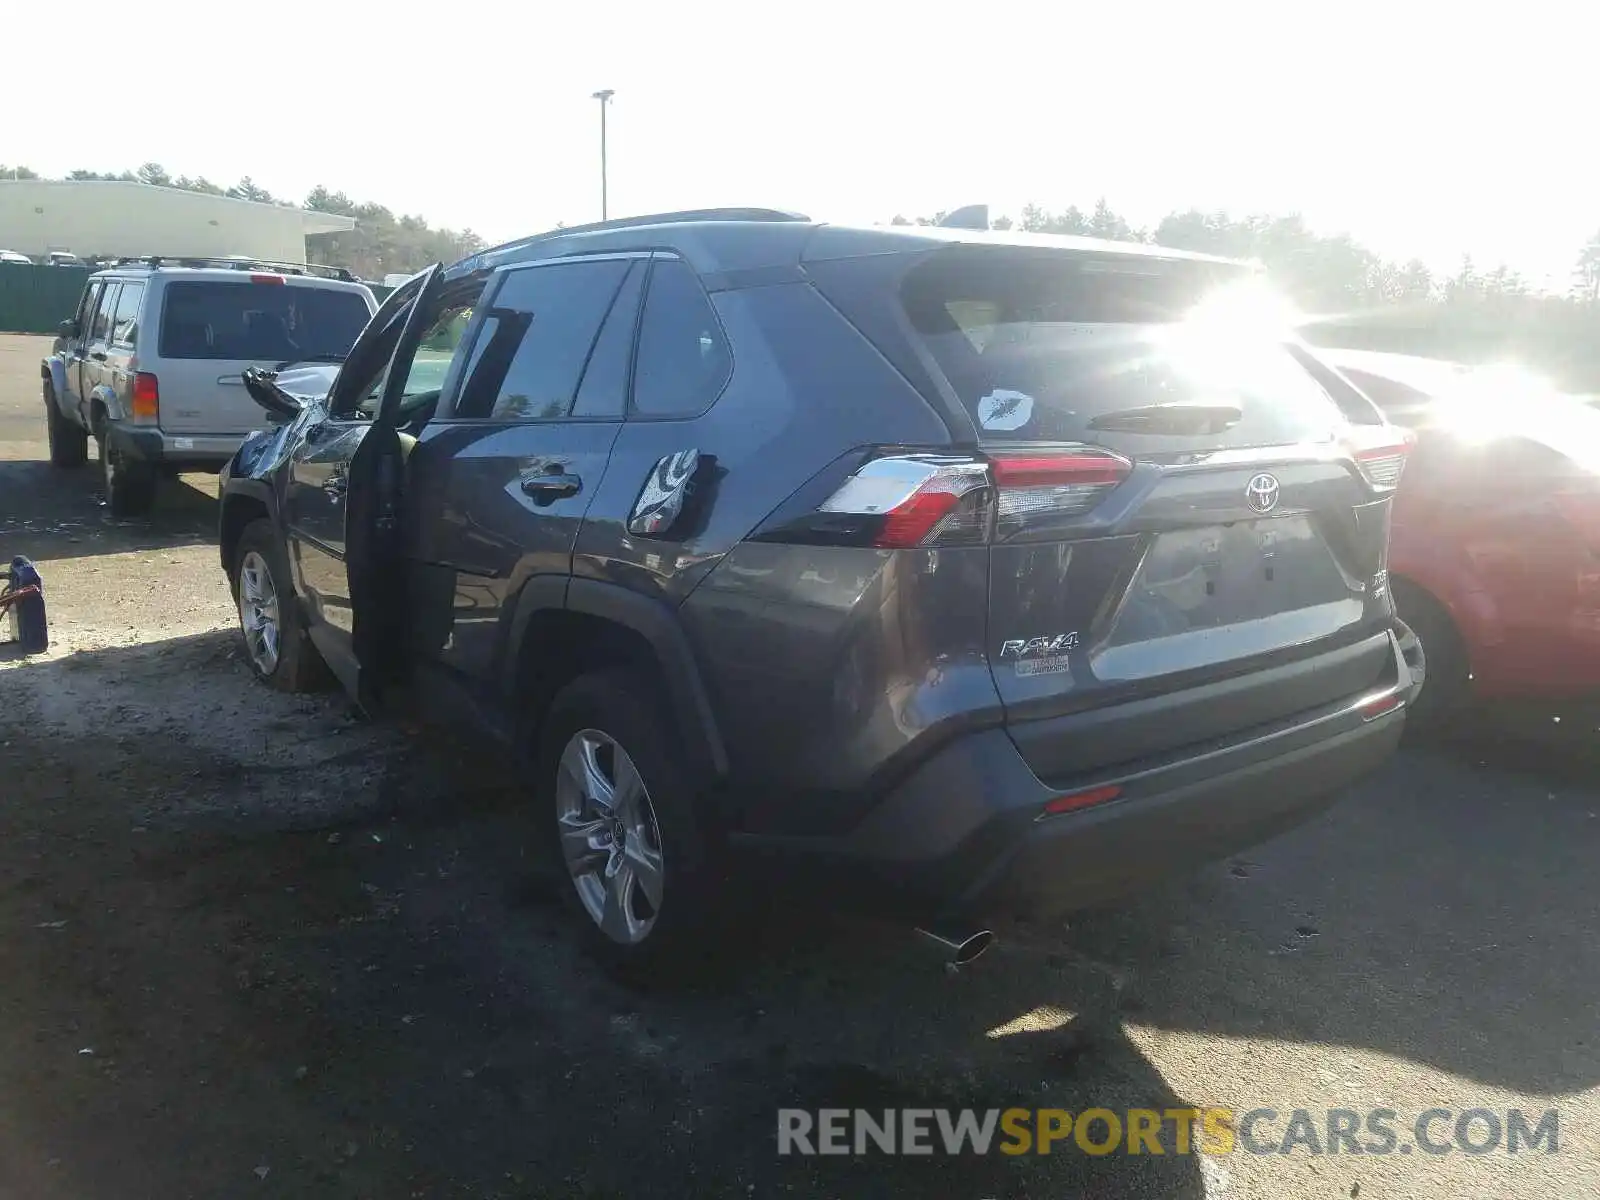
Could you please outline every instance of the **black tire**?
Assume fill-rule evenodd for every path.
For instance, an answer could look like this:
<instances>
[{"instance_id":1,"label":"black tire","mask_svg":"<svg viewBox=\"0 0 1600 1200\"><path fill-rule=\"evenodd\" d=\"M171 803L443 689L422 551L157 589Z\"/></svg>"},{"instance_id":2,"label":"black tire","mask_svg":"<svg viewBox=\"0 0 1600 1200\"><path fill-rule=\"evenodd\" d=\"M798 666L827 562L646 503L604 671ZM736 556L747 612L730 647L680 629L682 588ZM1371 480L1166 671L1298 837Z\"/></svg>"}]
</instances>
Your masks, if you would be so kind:
<instances>
[{"instance_id":1,"label":"black tire","mask_svg":"<svg viewBox=\"0 0 1600 1200\"><path fill-rule=\"evenodd\" d=\"M1412 630L1422 647L1426 673L1422 689L1407 711L1407 733L1427 737L1445 733L1453 726L1465 707L1470 694L1470 666L1466 645L1448 612L1431 594L1407 580L1395 580L1392 585L1397 614Z\"/></svg>"},{"instance_id":2,"label":"black tire","mask_svg":"<svg viewBox=\"0 0 1600 1200\"><path fill-rule=\"evenodd\" d=\"M154 503L157 480L156 472L146 463L131 459L119 452L103 434L97 440L102 473L102 483L108 507L114 516L141 516L147 514Z\"/></svg>"},{"instance_id":3,"label":"black tire","mask_svg":"<svg viewBox=\"0 0 1600 1200\"><path fill-rule=\"evenodd\" d=\"M270 521L259 519L245 526L233 550L230 586L240 618L240 630L246 664L257 677L278 690L293 693L318 691L326 687L331 674L311 641L293 591L284 548ZM246 613L239 600L246 591L243 580L247 565L253 568L257 562L264 564L276 600L277 652L270 665L265 664L245 625Z\"/></svg>"},{"instance_id":4,"label":"black tire","mask_svg":"<svg viewBox=\"0 0 1600 1200\"><path fill-rule=\"evenodd\" d=\"M540 724L537 755L536 813L542 827L539 834L565 905L573 914L588 952L620 980L632 986L682 984L718 959L727 925L725 881L699 808L700 791L660 697L660 685L647 673L624 669L608 669L577 678L556 696ZM607 934L585 906L561 848L557 780L569 741L584 730L601 732L626 751L643 783L658 833L662 886L652 925L640 941L624 943Z\"/></svg>"},{"instance_id":5,"label":"black tire","mask_svg":"<svg viewBox=\"0 0 1600 1200\"><path fill-rule=\"evenodd\" d=\"M47 413L47 435L51 465L62 468L75 468L83 466L87 460L88 432L67 418L60 410L51 384L47 381L43 386L43 397Z\"/></svg>"}]
</instances>

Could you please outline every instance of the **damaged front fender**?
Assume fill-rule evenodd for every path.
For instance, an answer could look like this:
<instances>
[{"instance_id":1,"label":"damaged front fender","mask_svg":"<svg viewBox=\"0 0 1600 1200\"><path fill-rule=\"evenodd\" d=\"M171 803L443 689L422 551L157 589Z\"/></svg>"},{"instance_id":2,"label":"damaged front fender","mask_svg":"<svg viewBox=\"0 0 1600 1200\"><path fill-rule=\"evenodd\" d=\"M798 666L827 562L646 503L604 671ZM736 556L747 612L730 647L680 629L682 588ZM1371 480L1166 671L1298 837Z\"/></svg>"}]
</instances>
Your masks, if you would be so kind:
<instances>
[{"instance_id":1,"label":"damaged front fender","mask_svg":"<svg viewBox=\"0 0 1600 1200\"><path fill-rule=\"evenodd\" d=\"M320 400L303 407L288 423L251 433L243 441L225 470L222 482L225 488L227 479L251 478L265 480L288 459L296 445L303 440L308 427L326 420L326 413Z\"/></svg>"}]
</instances>

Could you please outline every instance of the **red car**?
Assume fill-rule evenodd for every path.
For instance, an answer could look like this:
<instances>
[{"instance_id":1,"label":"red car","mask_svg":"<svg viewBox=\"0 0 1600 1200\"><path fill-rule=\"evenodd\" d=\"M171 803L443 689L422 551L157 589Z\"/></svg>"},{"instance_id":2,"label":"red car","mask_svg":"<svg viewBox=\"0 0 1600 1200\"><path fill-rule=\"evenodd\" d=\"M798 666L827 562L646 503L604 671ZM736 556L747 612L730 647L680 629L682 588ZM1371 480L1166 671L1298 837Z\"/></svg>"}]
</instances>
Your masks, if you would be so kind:
<instances>
[{"instance_id":1,"label":"red car","mask_svg":"<svg viewBox=\"0 0 1600 1200\"><path fill-rule=\"evenodd\" d=\"M1412 726L1438 726L1466 701L1522 698L1560 700L1600 695L1600 411L1513 371L1468 368L1433 360L1367 352L1325 351L1322 356L1374 402L1392 422L1412 429L1417 437L1393 505L1389 576L1399 615L1416 632L1426 658L1427 682L1409 717Z\"/></svg>"}]
</instances>

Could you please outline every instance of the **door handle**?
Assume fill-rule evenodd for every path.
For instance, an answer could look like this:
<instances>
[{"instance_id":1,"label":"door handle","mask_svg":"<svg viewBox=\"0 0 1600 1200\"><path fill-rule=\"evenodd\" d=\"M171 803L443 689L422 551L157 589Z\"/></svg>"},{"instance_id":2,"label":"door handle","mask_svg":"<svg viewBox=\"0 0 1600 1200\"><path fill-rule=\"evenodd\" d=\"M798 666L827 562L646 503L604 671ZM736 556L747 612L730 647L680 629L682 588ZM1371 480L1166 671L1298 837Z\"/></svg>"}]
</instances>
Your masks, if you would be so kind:
<instances>
[{"instance_id":1,"label":"door handle","mask_svg":"<svg viewBox=\"0 0 1600 1200\"><path fill-rule=\"evenodd\" d=\"M95 361L104 362L107 360L107 354L103 351L95 351L90 353L89 357Z\"/></svg>"},{"instance_id":2,"label":"door handle","mask_svg":"<svg viewBox=\"0 0 1600 1200\"><path fill-rule=\"evenodd\" d=\"M534 498L536 503L547 504L559 499L577 494L581 488L581 477L556 469L523 474L520 481L523 492Z\"/></svg>"}]
</instances>

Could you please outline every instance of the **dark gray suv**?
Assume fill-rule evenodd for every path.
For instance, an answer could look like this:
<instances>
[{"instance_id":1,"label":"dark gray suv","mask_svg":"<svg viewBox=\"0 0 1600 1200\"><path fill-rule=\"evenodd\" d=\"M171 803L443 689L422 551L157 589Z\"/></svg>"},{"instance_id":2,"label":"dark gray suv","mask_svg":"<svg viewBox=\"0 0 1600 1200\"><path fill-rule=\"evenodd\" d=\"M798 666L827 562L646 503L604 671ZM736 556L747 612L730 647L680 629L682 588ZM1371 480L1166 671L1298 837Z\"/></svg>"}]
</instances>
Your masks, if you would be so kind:
<instances>
[{"instance_id":1,"label":"dark gray suv","mask_svg":"<svg viewBox=\"0 0 1600 1200\"><path fill-rule=\"evenodd\" d=\"M767 210L710 210L555 231L426 271L389 297L341 366L251 373L250 390L279 424L250 438L222 476L221 551L254 669L275 686L301 689L329 670L368 707L407 702L496 731L524 752L540 823L595 947L615 962L662 964L694 948L735 867L775 867L826 895L959 933L988 911L1077 907L1255 843L1306 817L1392 754L1420 675L1385 585L1389 499L1405 462L1405 438L1273 320L1251 267L1152 247L935 228L845 228Z\"/></svg>"}]
</instances>

